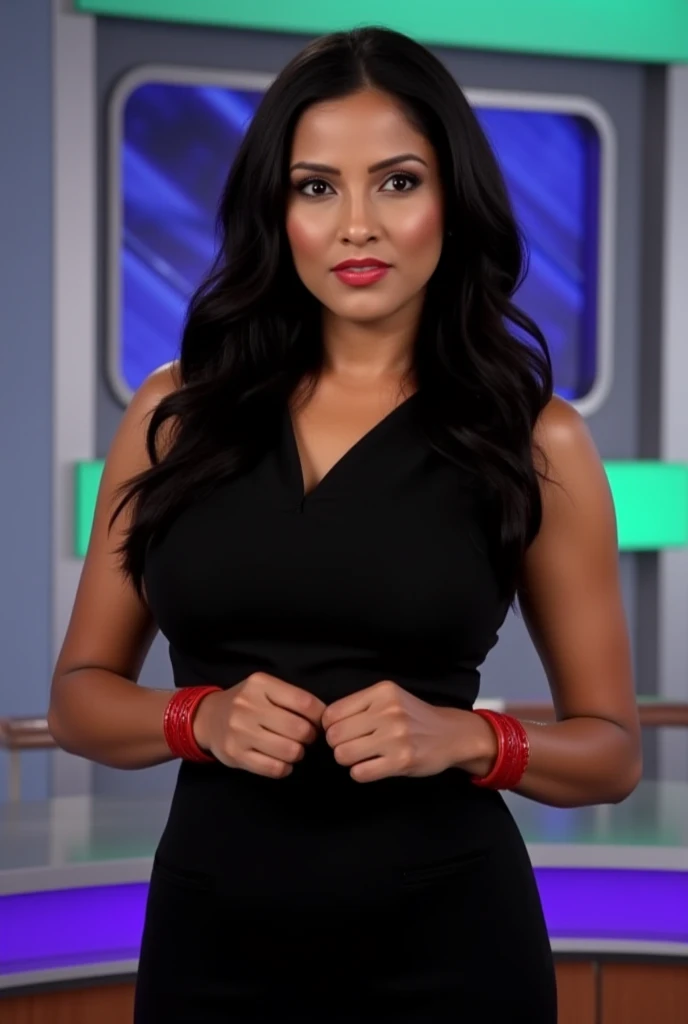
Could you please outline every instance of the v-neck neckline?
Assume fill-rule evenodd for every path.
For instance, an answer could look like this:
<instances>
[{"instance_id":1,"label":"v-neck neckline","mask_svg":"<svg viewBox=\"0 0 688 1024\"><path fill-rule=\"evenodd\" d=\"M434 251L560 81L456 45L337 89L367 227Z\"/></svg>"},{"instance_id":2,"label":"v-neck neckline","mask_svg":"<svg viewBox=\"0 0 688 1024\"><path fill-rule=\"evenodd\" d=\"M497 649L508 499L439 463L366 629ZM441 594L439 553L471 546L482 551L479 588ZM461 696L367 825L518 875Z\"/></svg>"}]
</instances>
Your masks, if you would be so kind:
<instances>
[{"instance_id":1,"label":"v-neck neckline","mask_svg":"<svg viewBox=\"0 0 688 1024\"><path fill-rule=\"evenodd\" d=\"M302 511L306 504L318 499L327 490L349 463L393 421L401 411L407 409L419 393L418 389L398 404L359 437L330 467L315 485L307 492L306 487L303 466L289 403L286 404L285 416L289 450L296 482L298 497L298 506Z\"/></svg>"}]
</instances>

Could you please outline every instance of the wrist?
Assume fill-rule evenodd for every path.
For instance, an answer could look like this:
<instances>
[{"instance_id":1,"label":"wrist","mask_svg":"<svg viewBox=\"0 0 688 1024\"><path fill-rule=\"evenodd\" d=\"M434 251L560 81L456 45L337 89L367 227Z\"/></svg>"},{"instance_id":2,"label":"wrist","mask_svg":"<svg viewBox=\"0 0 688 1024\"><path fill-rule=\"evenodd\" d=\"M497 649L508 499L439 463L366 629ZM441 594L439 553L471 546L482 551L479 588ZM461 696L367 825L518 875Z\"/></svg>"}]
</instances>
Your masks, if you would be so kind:
<instances>
[{"instance_id":1,"label":"wrist","mask_svg":"<svg viewBox=\"0 0 688 1024\"><path fill-rule=\"evenodd\" d=\"M462 734L459 740L460 748L454 761L455 766L473 775L481 777L487 776L494 766L498 753L498 740L495 730L491 724L480 716L471 712L461 711L462 715L466 716L466 730L461 730Z\"/></svg>"},{"instance_id":2,"label":"wrist","mask_svg":"<svg viewBox=\"0 0 688 1024\"><path fill-rule=\"evenodd\" d=\"M497 755L493 765L486 774L480 775L475 772L472 776L472 782L478 786L495 789L515 789L520 782L528 766L530 755L529 737L522 722L510 715L485 709L475 709L475 716L486 720L494 730L497 741Z\"/></svg>"},{"instance_id":3,"label":"wrist","mask_svg":"<svg viewBox=\"0 0 688 1024\"><path fill-rule=\"evenodd\" d=\"M168 701L163 716L163 732L168 748L174 756L187 760L204 763L214 760L213 755L205 752L199 747L193 732L193 723L197 709L204 696L218 688L211 686L192 686L177 688Z\"/></svg>"},{"instance_id":4,"label":"wrist","mask_svg":"<svg viewBox=\"0 0 688 1024\"><path fill-rule=\"evenodd\" d=\"M210 727L213 715L213 699L217 694L212 692L205 695L200 701L196 707L191 726L194 739L203 752L210 752L211 741L210 736Z\"/></svg>"}]
</instances>

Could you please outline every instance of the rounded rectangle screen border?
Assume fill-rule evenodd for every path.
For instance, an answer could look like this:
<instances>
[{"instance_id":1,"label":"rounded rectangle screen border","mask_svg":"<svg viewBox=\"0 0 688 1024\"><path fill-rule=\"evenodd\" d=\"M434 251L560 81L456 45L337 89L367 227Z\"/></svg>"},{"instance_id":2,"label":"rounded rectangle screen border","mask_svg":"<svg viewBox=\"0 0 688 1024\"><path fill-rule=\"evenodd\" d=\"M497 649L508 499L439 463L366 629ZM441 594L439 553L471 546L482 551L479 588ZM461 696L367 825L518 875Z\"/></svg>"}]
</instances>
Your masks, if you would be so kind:
<instances>
[{"instance_id":1,"label":"rounded rectangle screen border","mask_svg":"<svg viewBox=\"0 0 688 1024\"><path fill-rule=\"evenodd\" d=\"M613 376L613 324L616 193L616 133L611 119L602 106L585 96L468 88L464 90L472 105L480 112L518 111L569 115L583 120L592 129L598 148L596 226L593 242L594 279L589 282L583 329L590 331L594 341L594 365L591 369L589 388L580 396L565 395L582 415L589 416L600 408L609 394ZM128 100L142 86L194 86L200 88L216 88L262 94L276 75L149 64L130 70L117 82L108 106L107 251L106 339L108 383L121 404L127 405L137 387L124 371L123 344L125 329L124 314L136 319L136 300L125 302L124 267L124 208L123 198L125 119ZM141 259L129 244L126 255L130 260ZM178 308L169 323L172 329L179 318ZM155 257L145 260L149 273ZM170 355L165 353L156 364L161 365ZM146 368L141 367L138 376L142 380ZM172 289L178 297L181 289Z\"/></svg>"}]
</instances>

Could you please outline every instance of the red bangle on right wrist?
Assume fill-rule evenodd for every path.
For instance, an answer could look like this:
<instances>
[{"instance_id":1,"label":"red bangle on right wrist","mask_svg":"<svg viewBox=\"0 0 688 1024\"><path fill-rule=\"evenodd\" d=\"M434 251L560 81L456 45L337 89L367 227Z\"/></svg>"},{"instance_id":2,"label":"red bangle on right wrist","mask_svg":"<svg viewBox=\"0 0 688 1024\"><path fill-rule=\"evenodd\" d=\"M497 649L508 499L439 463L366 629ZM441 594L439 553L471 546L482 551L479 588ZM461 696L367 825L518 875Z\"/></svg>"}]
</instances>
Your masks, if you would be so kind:
<instances>
[{"instance_id":1,"label":"red bangle on right wrist","mask_svg":"<svg viewBox=\"0 0 688 1024\"><path fill-rule=\"evenodd\" d=\"M171 752L176 756L186 760L201 763L215 762L214 756L203 750L197 743L193 730L193 719L197 708L204 697L211 693L219 691L223 688L216 686L193 686L178 689L171 697L165 709L163 720L163 730L166 742Z\"/></svg>"}]
</instances>

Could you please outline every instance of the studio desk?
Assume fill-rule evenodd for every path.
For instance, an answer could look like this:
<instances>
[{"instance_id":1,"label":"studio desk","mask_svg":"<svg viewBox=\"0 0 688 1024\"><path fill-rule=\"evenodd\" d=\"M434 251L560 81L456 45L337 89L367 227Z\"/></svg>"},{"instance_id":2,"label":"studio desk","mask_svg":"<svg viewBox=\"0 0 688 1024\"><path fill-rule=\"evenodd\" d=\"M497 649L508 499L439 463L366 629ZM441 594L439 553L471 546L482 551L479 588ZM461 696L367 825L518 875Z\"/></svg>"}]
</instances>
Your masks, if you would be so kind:
<instances>
[{"instance_id":1,"label":"studio desk","mask_svg":"<svg viewBox=\"0 0 688 1024\"><path fill-rule=\"evenodd\" d=\"M566 810L543 806L510 793L504 795L527 843L538 882L557 965L561 1024L688 1024L688 782L644 782L622 804ZM0 805L0 1024L131 1024L138 951L153 852L166 820L170 800L63 797L44 802L9 801ZM643 724L688 724L688 707L652 704ZM525 719L545 720L549 711L543 706L521 705L507 708ZM494 701L482 705L504 707Z\"/></svg>"}]
</instances>

